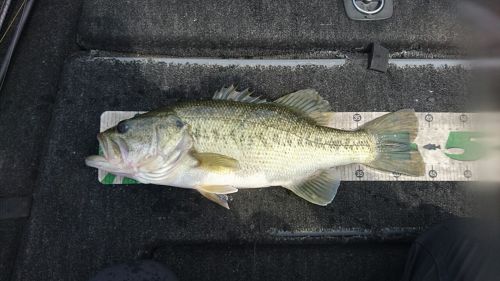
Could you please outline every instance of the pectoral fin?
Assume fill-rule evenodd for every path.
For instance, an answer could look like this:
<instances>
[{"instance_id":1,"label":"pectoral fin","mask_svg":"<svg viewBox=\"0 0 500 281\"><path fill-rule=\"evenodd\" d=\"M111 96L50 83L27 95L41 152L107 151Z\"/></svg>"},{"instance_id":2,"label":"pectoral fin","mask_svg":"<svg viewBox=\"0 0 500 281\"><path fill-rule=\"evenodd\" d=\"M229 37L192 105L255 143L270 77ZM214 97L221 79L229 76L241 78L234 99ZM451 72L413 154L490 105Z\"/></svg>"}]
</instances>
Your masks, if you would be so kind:
<instances>
[{"instance_id":1,"label":"pectoral fin","mask_svg":"<svg viewBox=\"0 0 500 281\"><path fill-rule=\"evenodd\" d=\"M201 195L202 195L211 201L216 203L221 206L229 210L228 199L227 195L223 194L219 194L207 192L199 189L197 189Z\"/></svg>"},{"instance_id":2,"label":"pectoral fin","mask_svg":"<svg viewBox=\"0 0 500 281\"><path fill-rule=\"evenodd\" d=\"M238 161L230 157L224 155L213 153L204 153L192 152L193 156L199 161L199 167L208 171L221 173L234 171L239 169L239 165Z\"/></svg>"},{"instance_id":3,"label":"pectoral fin","mask_svg":"<svg viewBox=\"0 0 500 281\"><path fill-rule=\"evenodd\" d=\"M337 192L338 188L340 184L340 176L335 168L330 169L318 171L318 172L306 179L296 184L289 185L284 187L290 190L297 195L310 202L318 205L325 206L332 202Z\"/></svg>"}]
</instances>

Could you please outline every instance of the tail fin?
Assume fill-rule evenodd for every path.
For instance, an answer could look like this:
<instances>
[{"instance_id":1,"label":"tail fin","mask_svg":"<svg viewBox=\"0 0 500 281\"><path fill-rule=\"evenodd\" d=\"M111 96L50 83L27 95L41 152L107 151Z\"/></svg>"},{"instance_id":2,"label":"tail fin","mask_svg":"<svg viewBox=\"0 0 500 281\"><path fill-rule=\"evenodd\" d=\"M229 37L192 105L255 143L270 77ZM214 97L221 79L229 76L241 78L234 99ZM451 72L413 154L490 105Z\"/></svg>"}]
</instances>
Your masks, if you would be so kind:
<instances>
[{"instance_id":1,"label":"tail fin","mask_svg":"<svg viewBox=\"0 0 500 281\"><path fill-rule=\"evenodd\" d=\"M415 114L414 110L406 109L387 114L371 121L362 126L362 129L376 137L377 143L377 157L371 162L365 164L376 169L393 172L398 172L402 174L413 176L423 176L425 172L425 165L419 151L411 145L418 133L418 120Z\"/></svg>"}]
</instances>

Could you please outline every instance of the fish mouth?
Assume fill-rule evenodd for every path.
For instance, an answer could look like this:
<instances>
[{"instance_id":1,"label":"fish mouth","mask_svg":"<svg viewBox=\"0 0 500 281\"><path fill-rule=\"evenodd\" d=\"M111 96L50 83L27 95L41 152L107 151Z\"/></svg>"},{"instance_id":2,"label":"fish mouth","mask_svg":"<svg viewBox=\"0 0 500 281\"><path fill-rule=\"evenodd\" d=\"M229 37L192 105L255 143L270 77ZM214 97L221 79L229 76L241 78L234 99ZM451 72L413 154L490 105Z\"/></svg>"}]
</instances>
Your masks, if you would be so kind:
<instances>
[{"instance_id":1,"label":"fish mouth","mask_svg":"<svg viewBox=\"0 0 500 281\"><path fill-rule=\"evenodd\" d=\"M127 145L124 140L119 138L115 140L110 139L109 137L105 137L101 132L97 137L99 144L102 150L102 155L93 155L86 158L85 161L86 165L95 168L103 170L114 173L120 173L124 172L126 166L128 161L129 150Z\"/></svg>"},{"instance_id":2,"label":"fish mouth","mask_svg":"<svg viewBox=\"0 0 500 281\"><path fill-rule=\"evenodd\" d=\"M116 166L114 166L109 163L107 159L102 156L98 155L90 155L92 156L88 156L85 160L85 164L90 167L96 168L102 170L110 171L114 169L112 168Z\"/></svg>"},{"instance_id":3,"label":"fish mouth","mask_svg":"<svg viewBox=\"0 0 500 281\"><path fill-rule=\"evenodd\" d=\"M160 182L166 179L178 165L181 160L189 151L192 146L192 140L189 134L183 134L174 146L166 152L160 152L157 146L159 135L158 133L154 134L152 144L145 146L143 150L135 151L131 151L126 141L122 137L101 133L96 136L102 151L102 155L93 155L86 158L85 162L87 166L102 170L120 176L124 176L133 178L141 182L149 183Z\"/></svg>"}]
</instances>

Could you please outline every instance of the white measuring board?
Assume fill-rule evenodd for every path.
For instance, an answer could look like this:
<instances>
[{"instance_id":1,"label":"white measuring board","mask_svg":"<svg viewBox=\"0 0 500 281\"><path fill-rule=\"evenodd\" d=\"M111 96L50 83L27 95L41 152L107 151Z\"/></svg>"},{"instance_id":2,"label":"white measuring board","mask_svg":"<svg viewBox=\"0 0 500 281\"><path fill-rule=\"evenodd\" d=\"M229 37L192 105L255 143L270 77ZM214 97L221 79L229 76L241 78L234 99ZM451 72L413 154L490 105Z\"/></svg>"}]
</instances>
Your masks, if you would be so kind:
<instances>
[{"instance_id":1,"label":"white measuring board","mask_svg":"<svg viewBox=\"0 0 500 281\"><path fill-rule=\"evenodd\" d=\"M381 172L360 164L355 164L338 167L342 181L472 181L483 180L481 161L459 161L446 156L445 148L450 132L465 132L476 131L483 119L479 118L482 113L454 113L432 112L416 112L419 122L419 132L415 141L426 165L425 175L420 177L413 177L387 172ZM388 112L339 112L335 114L334 128L353 130L369 121ZM101 115L100 128L101 132L116 125L121 120L128 119L141 112L135 111L106 111ZM117 176L109 183L118 184L123 183L123 178ZM107 172L99 170L99 181L103 182ZM492 113L495 121L500 119L500 114ZM500 180L500 175L495 175L495 181Z\"/></svg>"}]
</instances>

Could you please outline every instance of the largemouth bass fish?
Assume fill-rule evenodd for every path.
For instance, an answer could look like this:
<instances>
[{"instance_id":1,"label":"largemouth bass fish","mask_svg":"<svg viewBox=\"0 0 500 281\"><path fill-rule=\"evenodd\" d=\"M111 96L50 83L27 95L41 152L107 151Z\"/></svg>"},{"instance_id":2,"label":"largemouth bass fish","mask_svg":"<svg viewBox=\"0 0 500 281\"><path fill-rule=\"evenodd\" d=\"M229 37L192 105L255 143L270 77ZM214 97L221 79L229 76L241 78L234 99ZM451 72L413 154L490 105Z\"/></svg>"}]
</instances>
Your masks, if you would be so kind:
<instances>
[{"instance_id":1,"label":"largemouth bass fish","mask_svg":"<svg viewBox=\"0 0 500 281\"><path fill-rule=\"evenodd\" d=\"M424 172L424 163L418 150L412 148L411 143L417 135L418 121L413 110L402 110L382 116L353 131L340 130L330 127L332 114L328 103L315 90L309 89L297 91L270 102L251 96L248 90L240 92L231 86L218 91L212 100L183 102L173 106L148 112L121 122L116 126L97 135L104 156L93 155L86 159L86 165L146 183L195 189L209 199L227 208L227 194L236 192L242 188L259 188L273 186L281 186L312 203L325 206L333 201L340 183L340 177L334 167L355 163L363 164L383 171L396 172L412 176L421 176Z\"/></svg>"}]
</instances>

